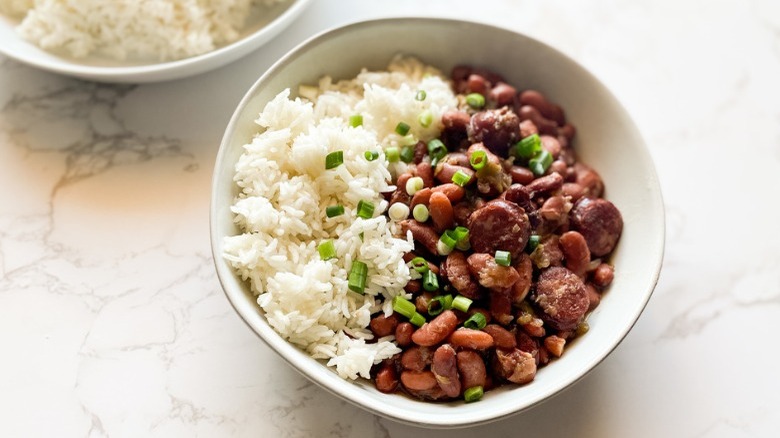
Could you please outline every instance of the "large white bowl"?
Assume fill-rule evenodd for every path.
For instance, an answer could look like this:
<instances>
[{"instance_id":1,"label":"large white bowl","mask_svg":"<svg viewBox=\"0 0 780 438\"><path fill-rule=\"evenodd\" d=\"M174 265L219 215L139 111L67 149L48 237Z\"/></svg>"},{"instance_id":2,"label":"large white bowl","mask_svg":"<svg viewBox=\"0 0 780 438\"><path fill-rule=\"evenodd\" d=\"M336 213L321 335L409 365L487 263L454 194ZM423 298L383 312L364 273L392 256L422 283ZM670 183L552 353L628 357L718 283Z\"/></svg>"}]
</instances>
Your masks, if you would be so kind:
<instances>
[{"instance_id":1,"label":"large white bowl","mask_svg":"<svg viewBox=\"0 0 780 438\"><path fill-rule=\"evenodd\" d=\"M300 45L278 62L255 83L238 106L226 130L217 159L213 179L211 214L211 239L216 268L227 297L243 320L273 349L292 366L314 382L351 403L387 418L428 427L459 427L487 422L524 410L556 394L582 377L608 355L631 329L650 297L659 276L664 246L664 210L659 185L653 164L640 134L624 108L594 76L568 57L541 42L511 31L476 23L431 18L396 18L356 23L318 35ZM625 224L621 240L612 260L617 268L615 280L599 306L589 317L590 331L568 347L563 357L541 369L532 383L524 386L505 386L489 392L477 403L432 403L417 401L401 395L389 395L378 392L369 381L352 382L341 379L335 372L285 341L268 325L247 284L240 279L222 257L223 237L237 233L229 207L238 191L232 180L237 159L257 128L253 121L267 102L286 86L296 91L298 83L314 83L323 73L339 78L353 78L361 68L382 69L398 51L414 55L446 72L460 62L486 67L502 74L516 87L538 89L565 108L568 118L578 128L575 146L581 159L601 172L607 188L606 196L621 209ZM638 375L642 370L624 370Z\"/></svg>"},{"instance_id":2,"label":"large white bowl","mask_svg":"<svg viewBox=\"0 0 780 438\"><path fill-rule=\"evenodd\" d=\"M44 70L80 78L105 82L128 83L140 83L162 81L186 77L212 70L236 60L265 44L294 21L312 0L292 0L272 7L260 15L252 16L238 40L208 53L180 60L161 62L120 61L93 56L81 59L58 55L44 50L22 39L14 30L19 21L0 15L0 53L21 62Z\"/></svg>"}]
</instances>

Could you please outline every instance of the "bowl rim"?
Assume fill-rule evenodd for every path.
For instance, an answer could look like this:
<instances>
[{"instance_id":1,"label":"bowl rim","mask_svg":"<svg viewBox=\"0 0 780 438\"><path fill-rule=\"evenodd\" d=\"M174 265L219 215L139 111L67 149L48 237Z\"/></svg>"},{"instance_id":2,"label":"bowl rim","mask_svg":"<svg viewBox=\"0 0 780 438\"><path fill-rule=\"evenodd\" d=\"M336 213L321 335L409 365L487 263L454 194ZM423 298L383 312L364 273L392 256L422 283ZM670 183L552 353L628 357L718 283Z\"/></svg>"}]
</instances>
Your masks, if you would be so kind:
<instances>
[{"instance_id":1,"label":"bowl rim","mask_svg":"<svg viewBox=\"0 0 780 438\"><path fill-rule=\"evenodd\" d=\"M361 20L335 26L324 30L308 38L290 50L263 73L247 91L240 101L228 123L217 154L212 180L209 223L212 255L220 284L231 305L243 321L261 340L294 369L315 384L341 399L381 417L413 426L438 429L458 429L486 424L521 413L555 397L581 380L591 372L619 346L636 323L647 305L659 280L664 257L666 232L665 209L658 175L644 137L626 108L609 88L593 73L571 57L541 40L519 31L480 21L441 17L417 16L393 16L380 18ZM520 408L512 407L504 409L496 414L467 417L452 423L434 419L430 421L415 420L380 410L370 404L360 403L341 390L339 386L319 379L314 373L319 372L317 368L326 366L316 361L304 364L296 363L281 350L285 346L295 348L274 331L275 338L266 338L250 321L250 315L245 315L242 309L245 300L230 290L227 279L236 275L218 252L222 237L216 228L218 211L217 199L220 171L223 167L229 142L237 126L241 114L257 92L268 80L307 51L309 47L325 39L362 28L397 22L398 20L434 23L446 23L450 25L477 25L492 31L509 32L525 37L578 67L612 99L615 105L629 120L639 141L636 149L648 165L649 183L653 187L652 196L657 197L657 210L651 212L657 219L658 227L656 239L657 246L652 265L652 275L643 290L641 305L631 317L631 323L619 329L613 345L598 354L595 360L587 364L584 370L572 378L557 382L551 390L535 398ZM345 384L351 383L344 379Z\"/></svg>"},{"instance_id":2,"label":"bowl rim","mask_svg":"<svg viewBox=\"0 0 780 438\"><path fill-rule=\"evenodd\" d=\"M52 54L36 46L35 49L46 53L50 57L42 58L26 55L27 52L11 50L0 43L0 53L16 61L42 70L65 75L109 82L152 82L163 81L186 77L205 72L235 60L239 57L253 51L272 39L289 25L313 0L293 0L276 18L272 21L238 40L203 54L175 60L124 66L98 66L79 64L77 60Z\"/></svg>"}]
</instances>

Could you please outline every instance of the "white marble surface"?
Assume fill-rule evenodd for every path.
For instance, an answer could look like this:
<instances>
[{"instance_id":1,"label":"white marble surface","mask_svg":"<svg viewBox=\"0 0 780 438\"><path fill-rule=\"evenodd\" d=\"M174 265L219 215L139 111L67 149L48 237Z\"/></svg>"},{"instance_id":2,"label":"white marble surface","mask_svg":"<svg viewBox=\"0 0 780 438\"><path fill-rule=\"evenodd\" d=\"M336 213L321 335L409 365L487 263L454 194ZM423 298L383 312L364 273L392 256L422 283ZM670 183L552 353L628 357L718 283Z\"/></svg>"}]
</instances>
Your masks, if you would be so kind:
<instances>
[{"instance_id":1,"label":"white marble surface","mask_svg":"<svg viewBox=\"0 0 780 438\"><path fill-rule=\"evenodd\" d=\"M776 0L730 0L706 2L690 0L505 1L317 0L286 33L245 59L214 72L186 80L143 86L114 86L83 82L41 72L0 57L0 436L114 437L239 436L283 437L536 436L624 437L775 436L780 432L780 360L775 337L780 330L780 233L776 232L780 210L780 5ZM230 114L245 90L273 61L309 35L332 26L366 18L413 14L469 18L520 30L554 45L595 72L630 109L651 147L664 190L668 223L667 252L660 282L646 310L628 337L597 369L567 391L529 411L489 425L457 431L427 431L377 418L335 398L302 378L259 341L236 316L222 293L211 262L207 225L211 171L219 141Z\"/></svg>"}]
</instances>

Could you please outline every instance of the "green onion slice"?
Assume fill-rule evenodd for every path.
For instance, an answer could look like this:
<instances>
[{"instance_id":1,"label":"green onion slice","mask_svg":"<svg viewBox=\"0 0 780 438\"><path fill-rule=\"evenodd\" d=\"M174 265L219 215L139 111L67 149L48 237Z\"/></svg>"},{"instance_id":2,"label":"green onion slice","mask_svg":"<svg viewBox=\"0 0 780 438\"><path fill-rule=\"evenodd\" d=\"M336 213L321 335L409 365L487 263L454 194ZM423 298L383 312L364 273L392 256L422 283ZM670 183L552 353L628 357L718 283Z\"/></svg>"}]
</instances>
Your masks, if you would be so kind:
<instances>
[{"instance_id":1,"label":"green onion slice","mask_svg":"<svg viewBox=\"0 0 780 438\"><path fill-rule=\"evenodd\" d=\"M534 156L541 151L541 142L540 138L538 134L533 134L522 139L518 142L514 148L514 152L518 157L523 158L529 159Z\"/></svg>"},{"instance_id":2,"label":"green onion slice","mask_svg":"<svg viewBox=\"0 0 780 438\"><path fill-rule=\"evenodd\" d=\"M537 247L540 241L540 236L538 235L532 234L529 238L526 248L526 252L530 253L534 251Z\"/></svg>"},{"instance_id":3,"label":"green onion slice","mask_svg":"<svg viewBox=\"0 0 780 438\"><path fill-rule=\"evenodd\" d=\"M423 275L423 288L427 291L432 292L438 290L439 287L437 275L432 271L428 270Z\"/></svg>"},{"instance_id":4,"label":"green onion slice","mask_svg":"<svg viewBox=\"0 0 780 438\"><path fill-rule=\"evenodd\" d=\"M412 213L415 220L421 223L423 223L427 221L429 217L429 211L427 207L423 204L417 204L413 209Z\"/></svg>"},{"instance_id":5,"label":"green onion slice","mask_svg":"<svg viewBox=\"0 0 780 438\"><path fill-rule=\"evenodd\" d=\"M333 205L335 206L330 206L326 207L326 215L328 218L332 218L344 214L345 210L343 206L341 205Z\"/></svg>"},{"instance_id":6,"label":"green onion slice","mask_svg":"<svg viewBox=\"0 0 780 438\"><path fill-rule=\"evenodd\" d=\"M368 161L373 161L379 158L379 152L375 151L365 151L364 156Z\"/></svg>"},{"instance_id":7,"label":"green onion slice","mask_svg":"<svg viewBox=\"0 0 780 438\"><path fill-rule=\"evenodd\" d=\"M468 241L469 237L469 232L468 228L462 226L458 226L453 230L453 234L452 234L455 239L457 243L462 243L460 242Z\"/></svg>"},{"instance_id":8,"label":"green onion slice","mask_svg":"<svg viewBox=\"0 0 780 438\"><path fill-rule=\"evenodd\" d=\"M450 248L454 248L458 241L456 237L455 232L452 230L447 230L441 235L440 240L443 244Z\"/></svg>"},{"instance_id":9,"label":"green onion slice","mask_svg":"<svg viewBox=\"0 0 780 438\"><path fill-rule=\"evenodd\" d=\"M357 206L357 216L365 219L369 219L373 217L374 207L373 203L364 200L360 200Z\"/></svg>"},{"instance_id":10,"label":"green onion slice","mask_svg":"<svg viewBox=\"0 0 780 438\"><path fill-rule=\"evenodd\" d=\"M414 159L414 147L412 146L404 146L401 151L400 154L400 160L406 163L411 163Z\"/></svg>"},{"instance_id":11,"label":"green onion slice","mask_svg":"<svg viewBox=\"0 0 780 438\"><path fill-rule=\"evenodd\" d=\"M411 318L416 312L416 308L414 304L408 300L399 295L393 297L392 305L394 311L407 318Z\"/></svg>"},{"instance_id":12,"label":"green onion slice","mask_svg":"<svg viewBox=\"0 0 780 438\"><path fill-rule=\"evenodd\" d=\"M429 301L428 306L428 315L435 316L447 309L446 304L446 296L441 295L433 298Z\"/></svg>"},{"instance_id":13,"label":"green onion slice","mask_svg":"<svg viewBox=\"0 0 780 438\"><path fill-rule=\"evenodd\" d=\"M426 321L423 315L417 312L416 312L409 318L409 322L418 327L420 327L426 323Z\"/></svg>"},{"instance_id":14,"label":"green onion slice","mask_svg":"<svg viewBox=\"0 0 780 438\"><path fill-rule=\"evenodd\" d=\"M429 267L428 263L424 258L420 257L416 257L410 261L413 269L418 272L422 274L426 273L425 272L429 271Z\"/></svg>"},{"instance_id":15,"label":"green onion slice","mask_svg":"<svg viewBox=\"0 0 780 438\"><path fill-rule=\"evenodd\" d=\"M552 154L548 151L546 149L542 149L536 156L529 160L529 169L537 176L543 175L547 170L550 166L553 160Z\"/></svg>"},{"instance_id":16,"label":"green onion slice","mask_svg":"<svg viewBox=\"0 0 780 438\"><path fill-rule=\"evenodd\" d=\"M336 257L336 251L335 246L333 240L328 239L320 243L318 247L318 250L321 260L325 261Z\"/></svg>"},{"instance_id":17,"label":"green onion slice","mask_svg":"<svg viewBox=\"0 0 780 438\"><path fill-rule=\"evenodd\" d=\"M423 101L426 99L427 95L426 91L424 90L418 90L415 96L415 100L419 101Z\"/></svg>"},{"instance_id":18,"label":"green onion slice","mask_svg":"<svg viewBox=\"0 0 780 438\"><path fill-rule=\"evenodd\" d=\"M471 329L477 330L481 330L487 325L487 321L484 315L480 312L476 312L468 318L464 323L464 327Z\"/></svg>"},{"instance_id":19,"label":"green onion slice","mask_svg":"<svg viewBox=\"0 0 780 438\"><path fill-rule=\"evenodd\" d=\"M472 177L461 169L459 169L452 177L452 182L462 187L463 187L468 184Z\"/></svg>"},{"instance_id":20,"label":"green onion slice","mask_svg":"<svg viewBox=\"0 0 780 438\"><path fill-rule=\"evenodd\" d=\"M452 308L453 296L450 294L448 294L444 296L444 306L445 310L448 310Z\"/></svg>"},{"instance_id":21,"label":"green onion slice","mask_svg":"<svg viewBox=\"0 0 780 438\"><path fill-rule=\"evenodd\" d=\"M339 166L339 165L343 164L344 160L343 155L343 151L336 151L330 153L326 156L325 165L325 169L332 169Z\"/></svg>"},{"instance_id":22,"label":"green onion slice","mask_svg":"<svg viewBox=\"0 0 780 438\"><path fill-rule=\"evenodd\" d=\"M479 401L483 397L484 393L482 386L477 386L466 389L464 392L464 399L467 403Z\"/></svg>"},{"instance_id":23,"label":"green onion slice","mask_svg":"<svg viewBox=\"0 0 780 438\"><path fill-rule=\"evenodd\" d=\"M446 147L442 141L438 139L432 139L427 144L429 156L433 159L437 159L437 161L444 157L448 151Z\"/></svg>"},{"instance_id":24,"label":"green onion slice","mask_svg":"<svg viewBox=\"0 0 780 438\"><path fill-rule=\"evenodd\" d=\"M462 295L457 295L453 300L452 304L452 308L465 312L467 312L469 308L472 303L472 300Z\"/></svg>"},{"instance_id":25,"label":"green onion slice","mask_svg":"<svg viewBox=\"0 0 780 438\"><path fill-rule=\"evenodd\" d=\"M360 293L364 293L367 277L367 271L368 269L366 264L360 261L355 260L352 264L348 277L348 288L353 291Z\"/></svg>"},{"instance_id":26,"label":"green onion slice","mask_svg":"<svg viewBox=\"0 0 780 438\"><path fill-rule=\"evenodd\" d=\"M398 162L400 158L400 153L398 148L396 147L388 147L385 151L386 156L389 162Z\"/></svg>"},{"instance_id":27,"label":"green onion slice","mask_svg":"<svg viewBox=\"0 0 780 438\"><path fill-rule=\"evenodd\" d=\"M426 128L428 127L432 124L433 120L433 115L431 111L429 110L423 110L418 116L418 122L422 127Z\"/></svg>"},{"instance_id":28,"label":"green onion slice","mask_svg":"<svg viewBox=\"0 0 780 438\"><path fill-rule=\"evenodd\" d=\"M403 122L399 122L395 128L395 132L400 135L403 136L407 135L411 127L407 123Z\"/></svg>"},{"instance_id":29,"label":"green onion slice","mask_svg":"<svg viewBox=\"0 0 780 438\"><path fill-rule=\"evenodd\" d=\"M471 107L475 109L479 109L485 106L485 97L478 93L471 93L466 96L466 103Z\"/></svg>"},{"instance_id":30,"label":"green onion slice","mask_svg":"<svg viewBox=\"0 0 780 438\"><path fill-rule=\"evenodd\" d=\"M363 123L363 119L362 115L358 114L349 117L349 125L352 127L358 127L362 125Z\"/></svg>"},{"instance_id":31,"label":"green onion slice","mask_svg":"<svg viewBox=\"0 0 780 438\"><path fill-rule=\"evenodd\" d=\"M510 266L511 262L511 254L507 251L498 250L495 254L495 260L498 265L503 266Z\"/></svg>"},{"instance_id":32,"label":"green onion slice","mask_svg":"<svg viewBox=\"0 0 780 438\"><path fill-rule=\"evenodd\" d=\"M488 159L486 151L478 150L473 152L470 158L470 164L473 169L478 170L482 169L486 164Z\"/></svg>"}]
</instances>

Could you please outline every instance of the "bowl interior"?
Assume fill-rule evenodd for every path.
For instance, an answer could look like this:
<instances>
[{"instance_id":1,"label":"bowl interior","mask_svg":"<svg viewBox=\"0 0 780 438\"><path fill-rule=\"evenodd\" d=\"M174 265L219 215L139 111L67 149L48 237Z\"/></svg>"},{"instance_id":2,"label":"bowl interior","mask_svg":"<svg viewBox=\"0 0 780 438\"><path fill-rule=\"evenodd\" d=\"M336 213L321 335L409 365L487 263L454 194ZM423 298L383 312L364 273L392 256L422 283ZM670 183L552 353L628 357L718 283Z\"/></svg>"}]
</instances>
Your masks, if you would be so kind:
<instances>
[{"instance_id":1,"label":"bowl interior","mask_svg":"<svg viewBox=\"0 0 780 438\"><path fill-rule=\"evenodd\" d=\"M397 18L358 23L324 33L304 43L272 67L249 91L236 110L224 136L214 172L211 219L212 245L218 274L229 300L243 319L266 343L303 374L330 391L357 405L389 418L429 427L455 427L487 422L529 407L558 392L584 375L615 348L635 322L650 296L657 280L663 255L664 233L663 205L656 173L641 136L625 110L598 80L568 57L538 41L510 31L475 23L438 19ZM370 382L349 382L280 338L267 324L249 289L221 257L223 236L237 233L229 207L238 192L232 181L235 163L257 128L253 121L267 102L287 86L295 93L298 83L315 83L324 73L340 79L354 77L362 68L383 69L396 53L412 54L447 73L455 64L466 63L486 67L503 75L516 87L538 89L564 108L568 118L577 128L575 146L581 160L595 168L603 177L607 190L606 197L618 206L625 220L623 235L612 260L616 267L616 279L599 306L589 317L590 332L570 345L563 357L540 370L532 384L521 387L504 387L490 392L478 403L424 403L403 396L378 393Z\"/></svg>"},{"instance_id":2,"label":"bowl interior","mask_svg":"<svg viewBox=\"0 0 780 438\"><path fill-rule=\"evenodd\" d=\"M153 82L185 77L204 72L226 64L239 58L264 44L280 32L300 14L311 0L292 0L270 7L254 8L238 40L207 53L192 57L178 60L159 62L152 60L115 60L110 58L94 55L81 59L72 58L65 53L55 53L44 50L20 37L14 30L20 20L0 15L0 52L23 63L50 71L87 79L111 82Z\"/></svg>"}]
</instances>

